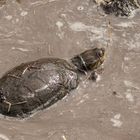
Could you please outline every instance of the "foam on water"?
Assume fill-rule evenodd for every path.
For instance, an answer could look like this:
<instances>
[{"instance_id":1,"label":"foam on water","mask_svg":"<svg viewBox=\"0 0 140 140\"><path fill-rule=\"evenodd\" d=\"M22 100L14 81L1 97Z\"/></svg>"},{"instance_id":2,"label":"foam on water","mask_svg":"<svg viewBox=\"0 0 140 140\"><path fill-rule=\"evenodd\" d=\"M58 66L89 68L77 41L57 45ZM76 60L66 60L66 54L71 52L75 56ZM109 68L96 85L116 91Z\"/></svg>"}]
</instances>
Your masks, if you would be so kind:
<instances>
[{"instance_id":1,"label":"foam on water","mask_svg":"<svg viewBox=\"0 0 140 140\"><path fill-rule=\"evenodd\" d=\"M125 93L125 95L126 99L130 102L134 102L134 97L131 92L132 91L128 89Z\"/></svg>"},{"instance_id":2,"label":"foam on water","mask_svg":"<svg viewBox=\"0 0 140 140\"><path fill-rule=\"evenodd\" d=\"M18 50L24 52L28 52L29 50L25 48L18 48L12 47L12 50Z\"/></svg>"},{"instance_id":3,"label":"foam on water","mask_svg":"<svg viewBox=\"0 0 140 140\"><path fill-rule=\"evenodd\" d=\"M0 140L10 140L6 135L2 134L0 134Z\"/></svg>"},{"instance_id":4,"label":"foam on water","mask_svg":"<svg viewBox=\"0 0 140 140\"><path fill-rule=\"evenodd\" d=\"M69 25L70 29L76 32L86 32L90 33L89 38L91 42L95 41L100 39L100 42L106 42L108 38L107 34L106 36L107 29L103 27L97 27L93 25L87 25L81 22L77 22L79 21L73 23L69 23Z\"/></svg>"},{"instance_id":5,"label":"foam on water","mask_svg":"<svg viewBox=\"0 0 140 140\"><path fill-rule=\"evenodd\" d=\"M103 28L102 27L98 28L94 26L90 25L85 25L84 23L80 22L76 22L74 23L69 23L70 28L74 31L78 31L76 32L81 31L90 31L100 35L101 33L102 35Z\"/></svg>"},{"instance_id":6,"label":"foam on water","mask_svg":"<svg viewBox=\"0 0 140 140\"><path fill-rule=\"evenodd\" d=\"M120 120L121 114L119 114L121 113L117 114L112 118L109 120L114 124L111 124L115 127L120 128L122 126L123 122L121 121Z\"/></svg>"},{"instance_id":7,"label":"foam on water","mask_svg":"<svg viewBox=\"0 0 140 140\"><path fill-rule=\"evenodd\" d=\"M126 80L125 79L124 83L126 87L138 89L140 88L137 86L138 85L130 81Z\"/></svg>"},{"instance_id":8,"label":"foam on water","mask_svg":"<svg viewBox=\"0 0 140 140\"><path fill-rule=\"evenodd\" d=\"M118 24L116 25L118 26L126 28L130 27L134 27L132 26L136 25L136 23L132 21L130 22L121 22Z\"/></svg>"}]
</instances>

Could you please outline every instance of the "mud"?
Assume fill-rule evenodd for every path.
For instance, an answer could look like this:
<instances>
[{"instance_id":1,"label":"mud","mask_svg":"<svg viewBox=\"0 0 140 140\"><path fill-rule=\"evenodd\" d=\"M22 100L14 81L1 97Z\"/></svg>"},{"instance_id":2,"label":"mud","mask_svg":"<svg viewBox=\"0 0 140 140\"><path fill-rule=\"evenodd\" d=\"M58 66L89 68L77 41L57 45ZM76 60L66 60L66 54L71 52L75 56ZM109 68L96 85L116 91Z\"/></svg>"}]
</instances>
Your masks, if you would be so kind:
<instances>
[{"instance_id":1,"label":"mud","mask_svg":"<svg viewBox=\"0 0 140 140\"><path fill-rule=\"evenodd\" d=\"M22 0L18 3L14 0L9 0L6 4L0 7L0 76L13 67L22 63L44 57L57 57L67 59L71 58L74 55L93 47L93 46L104 47L107 53L104 65L104 70L97 82L88 81L86 77L78 88L60 102L48 109L44 110L25 120L19 120L12 118L1 116L0 121L0 139L5 140L47 140L109 140L140 140L140 93L140 45L140 29L139 10L135 10L129 18L121 18L110 15L106 15L98 10L97 6L89 0L82 1L78 0L73 1L71 0Z\"/></svg>"},{"instance_id":2,"label":"mud","mask_svg":"<svg viewBox=\"0 0 140 140\"><path fill-rule=\"evenodd\" d=\"M120 0L95 0L95 1L103 10L106 14L113 14L117 16L130 16L133 10L134 10L140 7L139 2L136 0L122 0L124 1Z\"/></svg>"}]
</instances>

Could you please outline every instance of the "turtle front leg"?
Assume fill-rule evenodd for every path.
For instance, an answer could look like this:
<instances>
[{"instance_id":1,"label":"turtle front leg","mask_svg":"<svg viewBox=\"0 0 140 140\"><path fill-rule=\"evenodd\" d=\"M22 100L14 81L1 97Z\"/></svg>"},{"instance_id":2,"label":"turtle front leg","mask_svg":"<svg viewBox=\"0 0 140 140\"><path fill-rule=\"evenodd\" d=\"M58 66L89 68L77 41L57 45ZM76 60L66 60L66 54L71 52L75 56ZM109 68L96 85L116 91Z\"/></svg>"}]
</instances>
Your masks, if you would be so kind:
<instances>
[{"instance_id":1,"label":"turtle front leg","mask_svg":"<svg viewBox=\"0 0 140 140\"><path fill-rule=\"evenodd\" d=\"M92 71L94 72L91 72L89 79L94 80L92 81L97 81L98 75L96 71Z\"/></svg>"},{"instance_id":2,"label":"turtle front leg","mask_svg":"<svg viewBox=\"0 0 140 140\"><path fill-rule=\"evenodd\" d=\"M89 77L90 80L97 81L100 79L100 74L102 74L104 69L105 68L101 67L97 69L92 71Z\"/></svg>"}]
</instances>

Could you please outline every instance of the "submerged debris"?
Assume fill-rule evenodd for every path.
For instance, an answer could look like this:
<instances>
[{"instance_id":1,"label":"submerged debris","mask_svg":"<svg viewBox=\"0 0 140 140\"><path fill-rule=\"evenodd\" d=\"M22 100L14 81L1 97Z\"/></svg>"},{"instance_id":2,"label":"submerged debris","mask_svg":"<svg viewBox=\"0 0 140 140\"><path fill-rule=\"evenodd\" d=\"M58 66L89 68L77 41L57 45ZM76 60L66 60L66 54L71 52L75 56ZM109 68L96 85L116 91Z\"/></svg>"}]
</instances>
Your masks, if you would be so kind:
<instances>
[{"instance_id":1,"label":"submerged debris","mask_svg":"<svg viewBox=\"0 0 140 140\"><path fill-rule=\"evenodd\" d=\"M115 91L112 92L113 95L117 95L117 92Z\"/></svg>"},{"instance_id":2,"label":"submerged debris","mask_svg":"<svg viewBox=\"0 0 140 140\"><path fill-rule=\"evenodd\" d=\"M104 11L106 14L110 14L112 13L116 15L117 16L121 15L122 16L130 16L132 11L140 7L139 2L136 0L95 0L96 3L101 6Z\"/></svg>"},{"instance_id":3,"label":"submerged debris","mask_svg":"<svg viewBox=\"0 0 140 140\"><path fill-rule=\"evenodd\" d=\"M2 134L0 134L0 140L9 140L9 139L6 135Z\"/></svg>"}]
</instances>

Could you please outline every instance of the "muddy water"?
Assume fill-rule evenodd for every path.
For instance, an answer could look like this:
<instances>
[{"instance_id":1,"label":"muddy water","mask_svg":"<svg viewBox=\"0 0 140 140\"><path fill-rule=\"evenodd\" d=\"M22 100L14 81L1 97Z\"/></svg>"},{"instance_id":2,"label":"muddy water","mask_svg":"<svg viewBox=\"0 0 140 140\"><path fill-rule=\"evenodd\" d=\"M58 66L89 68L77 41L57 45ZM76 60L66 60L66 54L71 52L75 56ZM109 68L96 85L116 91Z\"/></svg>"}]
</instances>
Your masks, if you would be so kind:
<instances>
[{"instance_id":1,"label":"muddy water","mask_svg":"<svg viewBox=\"0 0 140 140\"><path fill-rule=\"evenodd\" d=\"M140 20L139 11L129 18L117 18L113 16L106 16L102 13L98 11L96 6L89 0L74 0L20 0L20 4L14 0L9 0L5 5L0 6L0 77L9 69L21 63L32 60L44 57L58 57L68 59L80 52L95 46L104 47L106 50L106 60L104 64L104 70L99 79L96 83L84 79L76 90L72 91L71 94L50 108L39 112L33 116L25 120L5 117L1 115L0 120L0 140L140 140L140 73Z\"/></svg>"}]
</instances>

